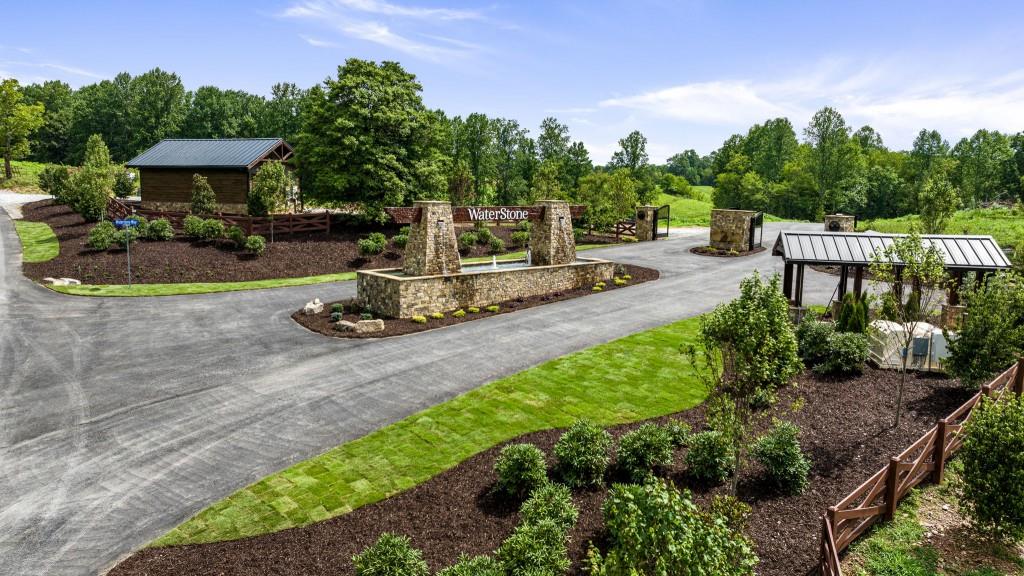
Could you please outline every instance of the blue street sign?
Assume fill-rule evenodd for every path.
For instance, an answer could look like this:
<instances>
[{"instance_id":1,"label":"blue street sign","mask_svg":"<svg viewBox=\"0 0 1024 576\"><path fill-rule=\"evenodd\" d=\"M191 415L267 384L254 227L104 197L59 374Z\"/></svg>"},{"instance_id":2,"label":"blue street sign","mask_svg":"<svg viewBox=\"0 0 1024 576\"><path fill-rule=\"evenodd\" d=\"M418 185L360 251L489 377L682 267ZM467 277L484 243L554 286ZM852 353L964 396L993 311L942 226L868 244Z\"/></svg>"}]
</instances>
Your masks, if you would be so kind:
<instances>
[{"instance_id":1,"label":"blue street sign","mask_svg":"<svg viewBox=\"0 0 1024 576\"><path fill-rule=\"evenodd\" d=\"M120 229L130 227L136 227L139 223L137 219L117 219L113 221L116 228Z\"/></svg>"}]
</instances>

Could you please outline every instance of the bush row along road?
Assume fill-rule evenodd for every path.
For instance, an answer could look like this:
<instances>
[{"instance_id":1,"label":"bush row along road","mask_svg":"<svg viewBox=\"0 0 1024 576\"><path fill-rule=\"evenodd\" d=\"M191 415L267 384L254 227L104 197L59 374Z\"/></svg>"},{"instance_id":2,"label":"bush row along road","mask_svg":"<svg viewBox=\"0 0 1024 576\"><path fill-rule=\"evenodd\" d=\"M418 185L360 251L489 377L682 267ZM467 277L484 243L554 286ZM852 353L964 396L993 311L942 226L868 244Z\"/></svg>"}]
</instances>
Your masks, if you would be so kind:
<instances>
[{"instance_id":1,"label":"bush row along road","mask_svg":"<svg viewBox=\"0 0 1024 576\"><path fill-rule=\"evenodd\" d=\"M661 269L661 281L480 320L451 328L383 341L331 339L304 330L288 316L316 295L326 302L354 295L354 282L181 297L112 299L63 296L33 283L20 275L20 248L10 219L0 211L0 550L6 575L80 575L102 573L125 555L155 538L209 504L263 476L490 381L561 355L706 311L736 295L739 280L756 268L764 272L781 270L781 262L767 252L747 258L719 259L691 255L687 250L706 241L706 231L661 241L592 250L586 254ZM807 301L824 303L835 286L833 279L808 271ZM783 225L766 225L766 244L772 242Z\"/></svg>"}]
</instances>

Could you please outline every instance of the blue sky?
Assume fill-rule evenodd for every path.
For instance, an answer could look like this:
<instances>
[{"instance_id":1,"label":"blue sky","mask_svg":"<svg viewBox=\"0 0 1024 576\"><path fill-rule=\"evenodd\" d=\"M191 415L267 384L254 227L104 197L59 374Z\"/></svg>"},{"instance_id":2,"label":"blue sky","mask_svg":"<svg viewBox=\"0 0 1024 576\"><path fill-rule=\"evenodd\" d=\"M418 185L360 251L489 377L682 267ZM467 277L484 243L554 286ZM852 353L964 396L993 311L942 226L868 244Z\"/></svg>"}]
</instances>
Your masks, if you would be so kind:
<instances>
[{"instance_id":1,"label":"blue sky","mask_svg":"<svg viewBox=\"0 0 1024 576\"><path fill-rule=\"evenodd\" d=\"M426 105L462 115L477 111L515 119L535 133L542 118L551 114L569 125L573 138L584 141L596 162L607 162L620 137L637 128L647 136L652 160L659 161L688 147L708 153L730 135L773 116L788 116L799 133L815 110L826 104L836 106L854 127L870 122L892 148L908 148L919 128L936 128L952 142L982 127L1012 132L1024 129L1024 2L824 2L723 2L636 0L629 2L580 2L432 0L222 0L218 1L19 2L5 9L5 33L0 39L0 77L13 76L25 83L55 78L79 87L125 70L135 75L156 66L179 73L189 90L208 84L266 94L274 82L290 81L306 87L321 81L348 57L399 61L422 81Z\"/></svg>"}]
</instances>

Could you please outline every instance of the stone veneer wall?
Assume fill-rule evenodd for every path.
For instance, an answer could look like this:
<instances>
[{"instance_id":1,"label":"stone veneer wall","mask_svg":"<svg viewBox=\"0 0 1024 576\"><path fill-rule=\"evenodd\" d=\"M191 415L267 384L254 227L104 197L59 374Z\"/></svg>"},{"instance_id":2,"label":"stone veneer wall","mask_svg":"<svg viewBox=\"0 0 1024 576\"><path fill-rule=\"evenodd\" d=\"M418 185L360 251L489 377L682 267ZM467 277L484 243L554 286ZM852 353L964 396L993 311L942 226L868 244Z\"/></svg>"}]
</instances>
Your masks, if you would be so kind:
<instances>
[{"instance_id":1,"label":"stone veneer wall","mask_svg":"<svg viewBox=\"0 0 1024 576\"><path fill-rule=\"evenodd\" d=\"M534 265L549 265L573 263L576 259L576 249L569 206L565 201L557 200L539 200L535 204L545 208L542 220L533 222L530 238L531 259Z\"/></svg>"},{"instance_id":2,"label":"stone veneer wall","mask_svg":"<svg viewBox=\"0 0 1024 576\"><path fill-rule=\"evenodd\" d=\"M653 241L655 229L655 214L658 208L654 206L645 205L637 208L636 217L636 237L638 241Z\"/></svg>"},{"instance_id":3,"label":"stone veneer wall","mask_svg":"<svg viewBox=\"0 0 1024 576\"><path fill-rule=\"evenodd\" d=\"M748 251L750 246L750 222L757 212L742 210L713 209L711 214L710 243L711 247L720 250L733 250L739 252Z\"/></svg>"},{"instance_id":4,"label":"stone veneer wall","mask_svg":"<svg viewBox=\"0 0 1024 576\"><path fill-rule=\"evenodd\" d=\"M824 230L828 232L855 232L855 216L851 215L837 214L832 214L830 215L826 215L824 221Z\"/></svg>"},{"instance_id":5,"label":"stone veneer wall","mask_svg":"<svg viewBox=\"0 0 1024 576\"><path fill-rule=\"evenodd\" d=\"M143 209L170 212L190 212L192 204L183 202L140 201L139 207ZM227 204L217 203L217 211L226 214L243 215L247 215L248 209L246 204Z\"/></svg>"},{"instance_id":6,"label":"stone veneer wall","mask_svg":"<svg viewBox=\"0 0 1024 576\"><path fill-rule=\"evenodd\" d=\"M608 281L614 276L616 263L597 259L580 259L572 264L483 271L449 275L412 277L392 276L397 269L357 272L357 297L362 306L387 317L404 318L436 312L446 312L471 306L482 307L517 298L535 296L592 285L599 281Z\"/></svg>"},{"instance_id":7,"label":"stone veneer wall","mask_svg":"<svg viewBox=\"0 0 1024 576\"><path fill-rule=\"evenodd\" d=\"M451 274L458 273L461 267L451 206L448 202L434 201L414 201L414 207L420 210L421 216L418 222L411 224L409 236L404 255L403 272L410 276L421 276L447 273ZM442 226L438 228L438 221L444 222Z\"/></svg>"}]
</instances>

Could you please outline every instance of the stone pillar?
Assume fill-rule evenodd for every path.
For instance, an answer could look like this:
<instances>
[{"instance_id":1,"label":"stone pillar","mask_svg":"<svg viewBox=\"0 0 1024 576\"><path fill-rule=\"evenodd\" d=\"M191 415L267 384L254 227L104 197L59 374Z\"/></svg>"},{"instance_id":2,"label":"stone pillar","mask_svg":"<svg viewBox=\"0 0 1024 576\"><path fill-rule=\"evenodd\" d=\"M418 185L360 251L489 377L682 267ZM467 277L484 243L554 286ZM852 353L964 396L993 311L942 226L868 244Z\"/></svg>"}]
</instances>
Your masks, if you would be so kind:
<instances>
[{"instance_id":1,"label":"stone pillar","mask_svg":"<svg viewBox=\"0 0 1024 576\"><path fill-rule=\"evenodd\" d=\"M531 229L530 242L532 265L547 265L566 264L574 262L576 258L575 244L569 207L565 201L557 200L539 200L536 205L544 208L542 220L534 222Z\"/></svg>"},{"instance_id":2,"label":"stone pillar","mask_svg":"<svg viewBox=\"0 0 1024 576\"><path fill-rule=\"evenodd\" d=\"M824 221L824 229L828 232L855 232L855 216L838 213L836 214L826 215Z\"/></svg>"},{"instance_id":3,"label":"stone pillar","mask_svg":"<svg viewBox=\"0 0 1024 576\"><path fill-rule=\"evenodd\" d=\"M403 272L410 276L417 276L458 273L461 269L451 207L450 203L438 201L415 201L414 206L420 213L420 220L411 224L403 265Z\"/></svg>"},{"instance_id":4,"label":"stone pillar","mask_svg":"<svg viewBox=\"0 0 1024 576\"><path fill-rule=\"evenodd\" d=\"M710 238L710 246L718 250L730 250L738 252L748 252L750 248L751 233L750 224L757 212L744 210L718 209L713 209L711 215Z\"/></svg>"},{"instance_id":5,"label":"stone pillar","mask_svg":"<svg viewBox=\"0 0 1024 576\"><path fill-rule=\"evenodd\" d=\"M647 205L637 207L636 216L636 237L638 241L652 241L655 239L654 235L656 226L655 215L658 207Z\"/></svg>"}]
</instances>

